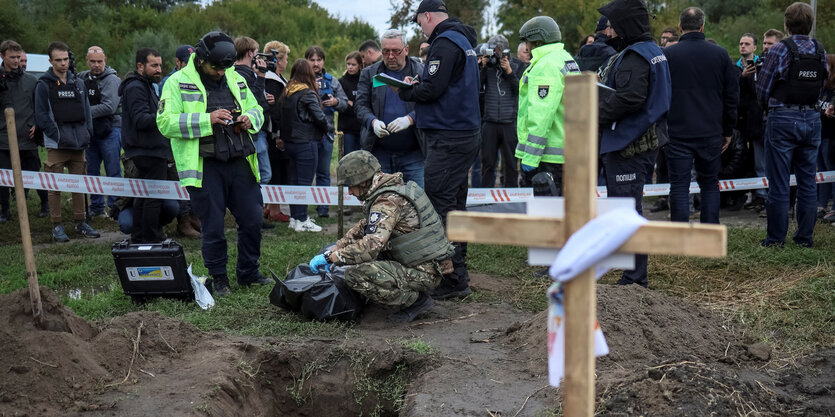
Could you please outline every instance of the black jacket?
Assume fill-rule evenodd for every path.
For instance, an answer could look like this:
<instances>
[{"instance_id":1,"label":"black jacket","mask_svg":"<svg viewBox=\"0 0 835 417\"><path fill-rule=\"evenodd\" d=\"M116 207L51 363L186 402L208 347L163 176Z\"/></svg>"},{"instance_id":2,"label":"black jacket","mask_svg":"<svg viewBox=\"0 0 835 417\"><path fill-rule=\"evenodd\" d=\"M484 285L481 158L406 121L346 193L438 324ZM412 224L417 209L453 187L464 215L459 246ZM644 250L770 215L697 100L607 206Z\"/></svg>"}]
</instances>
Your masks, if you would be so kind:
<instances>
[{"instance_id":1,"label":"black jacket","mask_svg":"<svg viewBox=\"0 0 835 417\"><path fill-rule=\"evenodd\" d=\"M635 52L629 51L623 58L616 74L612 74L616 80L616 92L599 103L599 123L603 126L610 126L614 122L621 120L641 109L648 97L650 67L648 62ZM649 30L649 19L646 9L641 10L634 4L639 0L615 0L597 10L608 19L619 36L605 42L617 52L621 52L632 44L652 40ZM614 60L614 54L606 64L612 64Z\"/></svg>"},{"instance_id":2,"label":"black jacket","mask_svg":"<svg viewBox=\"0 0 835 417\"><path fill-rule=\"evenodd\" d=\"M0 108L5 108L7 104L11 104L15 112L15 121L18 145L20 150L37 150L37 144L29 136L30 128L35 125L35 116L34 95L37 79L32 75L19 70L11 73L6 73L6 78L8 90L0 93ZM9 150L8 134L5 117L0 117L0 149Z\"/></svg>"},{"instance_id":3,"label":"black jacket","mask_svg":"<svg viewBox=\"0 0 835 417\"><path fill-rule=\"evenodd\" d=\"M280 138L286 142L297 142L320 141L328 130L328 122L316 93L311 88L305 88L280 97L279 104L282 110L281 123L281 134Z\"/></svg>"},{"instance_id":4,"label":"black jacket","mask_svg":"<svg viewBox=\"0 0 835 417\"><path fill-rule=\"evenodd\" d=\"M737 114L737 123L736 127L748 141L757 140L762 140L764 132L764 113L756 95L755 76L741 77L742 69L736 66L739 76L739 102Z\"/></svg>"},{"instance_id":5,"label":"black jacket","mask_svg":"<svg viewBox=\"0 0 835 417\"><path fill-rule=\"evenodd\" d=\"M355 75L346 74L338 80L348 99L354 105L349 105L346 110L339 112L338 128L345 133L351 133L358 134L361 127L360 122L357 118L355 106L356 106L357 92L360 75L359 72Z\"/></svg>"},{"instance_id":6,"label":"black jacket","mask_svg":"<svg viewBox=\"0 0 835 417\"><path fill-rule=\"evenodd\" d=\"M725 49L707 42L703 33L697 32L689 32L682 35L678 43L663 50L667 58L670 70L673 100L668 116L668 129L671 139L703 138L720 136L725 137L731 136L737 123L737 108L739 100L739 74Z\"/></svg>"},{"instance_id":7,"label":"black jacket","mask_svg":"<svg viewBox=\"0 0 835 417\"><path fill-rule=\"evenodd\" d=\"M732 140L728 147L721 155L721 169L718 175L719 179L729 179L742 178L750 175L746 171L747 163L747 150L744 137L739 131L734 130Z\"/></svg>"},{"instance_id":8,"label":"black jacket","mask_svg":"<svg viewBox=\"0 0 835 417\"><path fill-rule=\"evenodd\" d=\"M172 159L172 153L169 139L163 136L158 129L156 121L156 115L159 105L159 98L151 81L135 72L129 72L119 87L118 92L121 98L122 114L122 142L126 157L142 156Z\"/></svg>"},{"instance_id":9,"label":"black jacket","mask_svg":"<svg viewBox=\"0 0 835 417\"><path fill-rule=\"evenodd\" d=\"M578 53L574 58L581 71L590 71L597 72L601 66L605 65L610 57L617 53L615 49L605 43L609 38L604 34L595 34L595 39L593 43L581 47Z\"/></svg>"},{"instance_id":10,"label":"black jacket","mask_svg":"<svg viewBox=\"0 0 835 417\"><path fill-rule=\"evenodd\" d=\"M235 71L244 78L248 87L265 114L268 113L270 106L267 101L265 94L265 77L258 77L250 66L244 65L235 65ZM269 123L264 123L262 127L262 131L270 131Z\"/></svg>"},{"instance_id":11,"label":"black jacket","mask_svg":"<svg viewBox=\"0 0 835 417\"><path fill-rule=\"evenodd\" d=\"M516 122L518 110L518 95L520 78L526 67L523 62L515 58L510 58L510 64L512 72L508 74L499 66L484 66L480 68L481 84L481 91L483 91L483 107L482 118L483 122L502 123L512 123Z\"/></svg>"},{"instance_id":12,"label":"black jacket","mask_svg":"<svg viewBox=\"0 0 835 417\"><path fill-rule=\"evenodd\" d=\"M268 72L264 82L264 92L271 94L275 97L276 103L268 108L264 109L264 114L269 116L270 122L270 131L276 135L279 131L280 126L281 110L278 101L282 95L288 81L281 75L273 72Z\"/></svg>"},{"instance_id":13,"label":"black jacket","mask_svg":"<svg viewBox=\"0 0 835 417\"><path fill-rule=\"evenodd\" d=\"M466 57L463 51L450 40L445 38L436 39L438 35L448 30L453 30L463 34L473 46L477 44L477 37L474 29L455 18L448 18L437 25L427 42L432 45L431 54L425 62L438 61L444 66L451 65L452 71L438 71L426 79L422 79L411 88L400 89L400 97L405 101L430 102L435 100L442 95L452 81L460 78L465 65Z\"/></svg>"}]
</instances>

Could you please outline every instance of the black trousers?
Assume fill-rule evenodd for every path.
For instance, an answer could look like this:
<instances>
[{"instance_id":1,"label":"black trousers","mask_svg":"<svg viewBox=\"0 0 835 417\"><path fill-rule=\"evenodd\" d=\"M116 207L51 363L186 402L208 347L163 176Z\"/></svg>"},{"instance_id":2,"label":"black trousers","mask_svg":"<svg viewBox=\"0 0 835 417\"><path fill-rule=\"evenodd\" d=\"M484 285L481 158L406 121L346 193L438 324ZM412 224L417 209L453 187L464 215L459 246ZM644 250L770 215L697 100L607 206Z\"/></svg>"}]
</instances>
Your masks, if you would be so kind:
<instances>
[{"instance_id":1,"label":"black trousers","mask_svg":"<svg viewBox=\"0 0 835 417\"><path fill-rule=\"evenodd\" d=\"M28 171L41 171L41 162L37 150L21 150L19 153L21 161L21 169ZM10 209L9 200L9 194L12 190L6 187L0 187L0 206L1 214L8 214ZM12 169L10 150L0 150L0 169ZM48 195L46 190L37 190L41 203L42 209L48 209Z\"/></svg>"},{"instance_id":2,"label":"black trousers","mask_svg":"<svg viewBox=\"0 0 835 417\"><path fill-rule=\"evenodd\" d=\"M606 174L608 197L633 197L635 201L635 208L638 213L642 214L643 187L651 178L647 177L652 171L652 167L656 160L657 150L653 150L637 154L630 158L623 158L618 151L607 153L602 156ZM624 272L618 284L622 285L635 284L647 287L648 283L647 272L648 256L644 254L635 254L635 269Z\"/></svg>"},{"instance_id":3,"label":"black trousers","mask_svg":"<svg viewBox=\"0 0 835 417\"><path fill-rule=\"evenodd\" d=\"M164 241L165 237L160 222L160 215L162 208L162 200L158 199L144 198L135 198L133 205L133 215L134 223L131 238L131 243L152 243ZM168 179L168 162L166 158L153 157L147 156L133 156L132 160L136 168L137 176L140 179L155 180L164 180Z\"/></svg>"},{"instance_id":4,"label":"black trousers","mask_svg":"<svg viewBox=\"0 0 835 417\"><path fill-rule=\"evenodd\" d=\"M425 191L433 206L446 226L447 214L453 210L466 210L466 202L468 190L468 172L480 149L480 131L453 131L424 129L427 146L424 172L425 178ZM441 285L457 287L466 287L469 281L469 277L466 266L466 243L454 242L455 250L452 260L454 269L451 274L445 275Z\"/></svg>"},{"instance_id":5,"label":"black trousers","mask_svg":"<svg viewBox=\"0 0 835 417\"><path fill-rule=\"evenodd\" d=\"M515 150L518 143L516 123L499 123L485 122L482 127L481 161L482 165L481 171L482 187L493 188L495 183L496 167L498 152L501 151L502 167L502 187L518 187L518 161L515 155Z\"/></svg>"}]
</instances>

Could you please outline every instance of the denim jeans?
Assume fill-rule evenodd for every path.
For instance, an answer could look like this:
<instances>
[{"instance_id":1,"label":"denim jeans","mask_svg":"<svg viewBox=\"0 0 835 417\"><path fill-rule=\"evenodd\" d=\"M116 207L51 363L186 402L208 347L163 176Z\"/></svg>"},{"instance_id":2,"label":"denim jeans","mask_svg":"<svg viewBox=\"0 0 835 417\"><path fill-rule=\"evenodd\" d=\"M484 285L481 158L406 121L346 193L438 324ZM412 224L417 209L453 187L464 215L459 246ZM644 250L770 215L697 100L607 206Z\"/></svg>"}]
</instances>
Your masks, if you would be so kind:
<instances>
[{"instance_id":1,"label":"denim jeans","mask_svg":"<svg viewBox=\"0 0 835 417\"><path fill-rule=\"evenodd\" d=\"M292 161L291 183L294 185L311 186L317 171L317 167L319 143L314 140L309 142L285 142L285 149ZM307 219L307 205L290 205L292 218L303 221Z\"/></svg>"},{"instance_id":2,"label":"denim jeans","mask_svg":"<svg viewBox=\"0 0 835 417\"><path fill-rule=\"evenodd\" d=\"M327 138L328 136L332 138L332 134L328 133L323 139L318 142L318 151L316 169L316 186L327 187L325 186L330 186L330 171L333 148L333 142ZM330 208L326 205L317 206L317 213L321 216L327 214Z\"/></svg>"},{"instance_id":3,"label":"denim jeans","mask_svg":"<svg viewBox=\"0 0 835 417\"><path fill-rule=\"evenodd\" d=\"M259 131L253 139L256 151L259 168L260 180L260 184L267 184L270 182L272 175L271 165L268 152L268 148L267 133L263 131Z\"/></svg>"},{"instance_id":4,"label":"denim jeans","mask_svg":"<svg viewBox=\"0 0 835 417\"><path fill-rule=\"evenodd\" d=\"M357 132L353 133L349 133L345 132L342 138L344 144L343 146L344 156L352 152L357 150L361 150L360 138L360 134Z\"/></svg>"},{"instance_id":5,"label":"denim jeans","mask_svg":"<svg viewBox=\"0 0 835 417\"><path fill-rule=\"evenodd\" d=\"M391 174L397 172L403 172L404 182L413 181L418 184L421 188L424 188L424 171L425 159L419 148L413 151L402 155L393 153L380 149L374 149L372 153L377 158L380 163L382 172Z\"/></svg>"},{"instance_id":6,"label":"denim jeans","mask_svg":"<svg viewBox=\"0 0 835 417\"><path fill-rule=\"evenodd\" d=\"M755 139L751 141L754 153L754 164L755 174L759 177L766 177L766 161L764 143L765 143L764 139ZM759 189L754 192L764 199L767 197L767 189Z\"/></svg>"},{"instance_id":7,"label":"denim jeans","mask_svg":"<svg viewBox=\"0 0 835 417\"><path fill-rule=\"evenodd\" d=\"M121 163L120 159L121 145L121 131L120 127L114 127L110 134L105 138L92 137L89 147L86 149L87 171L87 175L96 176L100 176L102 161L104 165L105 172L108 177L121 177ZM104 211L105 207L103 196L94 194L90 196L90 205L89 209L93 212ZM112 206L115 201L115 196L108 196L107 201L107 207Z\"/></svg>"},{"instance_id":8,"label":"denim jeans","mask_svg":"<svg viewBox=\"0 0 835 417\"><path fill-rule=\"evenodd\" d=\"M819 171L830 171L835 169L835 161L829 160L829 150L832 145L831 139L822 137L820 144L817 161L817 167ZM832 183L823 183L818 185L818 207L827 208L829 201L833 196L833 187Z\"/></svg>"},{"instance_id":9,"label":"denim jeans","mask_svg":"<svg viewBox=\"0 0 835 417\"><path fill-rule=\"evenodd\" d=\"M721 166L721 156L723 137L719 137L678 139L672 138L666 146L667 163L669 172L670 188L669 204L672 221L689 222L689 189L692 169L695 161L696 179L700 187L701 205L700 222L718 224L720 199L718 181L718 176Z\"/></svg>"},{"instance_id":10,"label":"denim jeans","mask_svg":"<svg viewBox=\"0 0 835 417\"><path fill-rule=\"evenodd\" d=\"M815 179L816 161L821 140L821 124L819 111L778 108L769 111L766 124L765 141L766 171L769 184L766 206L767 212L767 230L766 245L783 243L787 234L789 219L789 181L792 168L797 179L796 216L798 225L793 240L798 244L811 246L813 230L816 220L817 196Z\"/></svg>"},{"instance_id":11,"label":"denim jeans","mask_svg":"<svg viewBox=\"0 0 835 417\"><path fill-rule=\"evenodd\" d=\"M168 224L180 214L180 205L177 200L162 200L162 205L159 217L159 224L164 225ZM118 217L118 225L121 232L125 234L131 234L134 230L134 211L132 206L120 211Z\"/></svg>"}]
</instances>

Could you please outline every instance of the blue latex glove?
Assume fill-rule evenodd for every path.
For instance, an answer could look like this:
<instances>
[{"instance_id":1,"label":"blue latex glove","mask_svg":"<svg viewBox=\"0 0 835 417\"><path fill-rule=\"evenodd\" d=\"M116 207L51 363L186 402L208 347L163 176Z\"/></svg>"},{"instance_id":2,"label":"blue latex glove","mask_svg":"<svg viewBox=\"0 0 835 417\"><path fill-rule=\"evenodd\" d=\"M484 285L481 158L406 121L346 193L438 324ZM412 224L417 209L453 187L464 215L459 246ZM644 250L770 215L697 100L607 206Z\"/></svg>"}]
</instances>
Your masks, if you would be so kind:
<instances>
[{"instance_id":1,"label":"blue latex glove","mask_svg":"<svg viewBox=\"0 0 835 417\"><path fill-rule=\"evenodd\" d=\"M532 171L536 169L536 167L523 164L521 164L522 169L524 172L528 172Z\"/></svg>"},{"instance_id":2,"label":"blue latex glove","mask_svg":"<svg viewBox=\"0 0 835 417\"><path fill-rule=\"evenodd\" d=\"M319 273L319 267L324 266L326 271L328 271L328 262L324 255L325 254L319 254L310 260L309 265L311 269L315 273Z\"/></svg>"}]
</instances>

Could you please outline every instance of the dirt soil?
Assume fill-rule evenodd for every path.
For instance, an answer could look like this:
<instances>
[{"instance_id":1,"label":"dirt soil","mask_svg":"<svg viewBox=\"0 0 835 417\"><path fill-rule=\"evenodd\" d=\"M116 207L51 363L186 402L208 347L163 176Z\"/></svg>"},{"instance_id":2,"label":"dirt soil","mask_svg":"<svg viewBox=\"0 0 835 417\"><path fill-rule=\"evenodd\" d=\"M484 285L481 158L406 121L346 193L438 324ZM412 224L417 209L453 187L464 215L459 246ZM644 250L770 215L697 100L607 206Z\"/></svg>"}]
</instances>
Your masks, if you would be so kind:
<instances>
[{"instance_id":1,"label":"dirt soil","mask_svg":"<svg viewBox=\"0 0 835 417\"><path fill-rule=\"evenodd\" d=\"M234 337L218 333L205 333L188 324L155 313L141 312L88 324L61 303L55 292L42 288L46 324L40 328L33 324L26 290L0 296L0 416L37 416L68 415L101 416L195 415L200 416L351 416L355 415L402 416L522 416L553 415L559 412L560 391L547 385L545 314L524 313L504 304L464 302L437 302L429 312L410 325L392 326L386 322L386 310L369 308L345 338L294 340ZM607 416L733 416L830 416L835 414L835 348L787 361L768 347L744 341L737 326L689 302L640 288L598 285L599 320L612 352L597 361L597 414ZM476 291L504 292L514 279L475 275L471 279ZM434 349L418 352L414 341L427 342Z\"/></svg>"}]
</instances>

